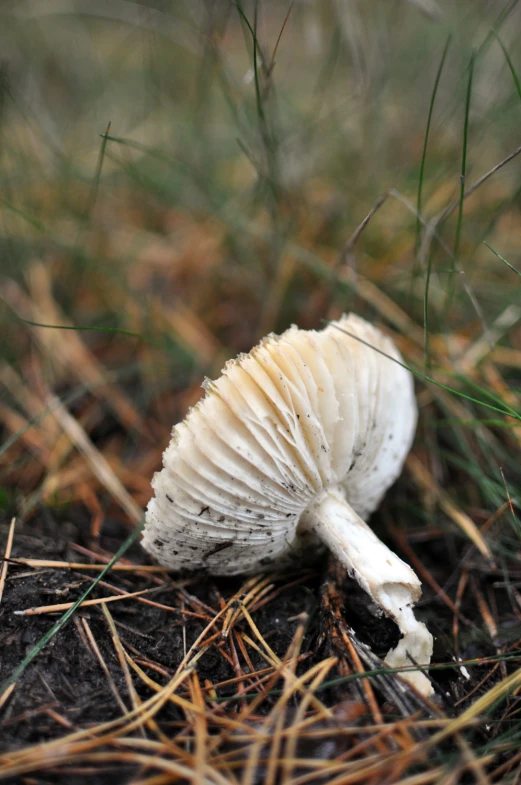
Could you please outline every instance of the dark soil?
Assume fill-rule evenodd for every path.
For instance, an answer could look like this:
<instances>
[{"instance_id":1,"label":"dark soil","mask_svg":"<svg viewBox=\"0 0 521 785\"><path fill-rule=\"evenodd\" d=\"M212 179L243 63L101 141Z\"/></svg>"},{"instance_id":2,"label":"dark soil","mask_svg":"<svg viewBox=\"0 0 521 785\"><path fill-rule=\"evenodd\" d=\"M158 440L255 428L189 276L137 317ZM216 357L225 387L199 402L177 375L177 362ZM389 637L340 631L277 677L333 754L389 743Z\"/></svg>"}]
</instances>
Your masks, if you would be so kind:
<instances>
[{"instance_id":1,"label":"dark soil","mask_svg":"<svg viewBox=\"0 0 521 785\"><path fill-rule=\"evenodd\" d=\"M86 634L82 619L86 620L116 688L128 708L129 702L124 673L119 663L107 622L99 605L81 609L32 662L18 681L15 691L0 714L0 753L59 737L73 730L121 717L121 709ZM167 677L173 674L186 652L208 622L182 613L183 608L193 613L210 606L214 611L241 587L243 579L214 580L204 577L180 589L175 586L175 576L139 573L138 565L133 572L111 572L105 579L110 586L97 586L92 597L115 595L114 587L130 592L157 586L148 598L169 608L154 607L132 598L110 603L109 608L124 646L142 663L151 663ZM60 614L26 616L15 613L28 608L75 601L90 584L95 574L76 570L39 568L10 564L0 611L0 681L7 679ZM300 653L305 655L302 669L326 657L331 651L322 601L325 566L313 572L275 578L276 589L270 601L255 610L255 621L264 637L279 658L288 651L300 614L307 612L309 620ZM89 540L89 524L79 516L58 522L49 510L42 510L27 523L17 523L12 556L69 561L94 561L80 551L84 546L110 557L128 534L128 529L114 520L105 522L101 539L95 546ZM383 655L399 638L394 623L368 613L368 599L352 581L344 579L341 614L360 639L369 644L377 655ZM446 647L450 639L452 613L426 589L422 613L437 636L436 660L450 660ZM28 783L66 783L70 785L128 782L132 771L120 766L92 776L78 772L60 773L22 780ZM205 653L198 665L199 680L215 684L236 677L233 666L214 646ZM447 708L471 689L457 669L434 673ZM468 642L460 657L487 656L499 650L479 629L465 626L462 638ZM184 720L174 707L162 709L161 718L164 728L175 728ZM322 695L332 705L350 696L348 684ZM137 544L124 556L137 565L147 563L145 555ZM430 544L431 554L450 576L450 560L440 561L435 547L443 549L441 540L437 547ZM3 552L9 524L0 525L0 547ZM511 618L503 632L520 637ZM153 693L138 683L136 689L143 700ZM263 669L266 661L252 653L252 665ZM466 606L461 612L476 615L476 610ZM226 697L226 688L220 688L219 697Z\"/></svg>"}]
</instances>

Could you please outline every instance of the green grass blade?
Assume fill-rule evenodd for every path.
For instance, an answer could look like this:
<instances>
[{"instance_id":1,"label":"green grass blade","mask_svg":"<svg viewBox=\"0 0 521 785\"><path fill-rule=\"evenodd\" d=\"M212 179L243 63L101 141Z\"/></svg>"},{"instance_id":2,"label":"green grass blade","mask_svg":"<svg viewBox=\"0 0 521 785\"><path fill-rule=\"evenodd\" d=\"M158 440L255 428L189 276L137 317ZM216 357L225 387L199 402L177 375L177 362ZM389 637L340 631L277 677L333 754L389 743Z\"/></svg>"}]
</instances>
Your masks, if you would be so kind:
<instances>
[{"instance_id":1,"label":"green grass blade","mask_svg":"<svg viewBox=\"0 0 521 785\"><path fill-rule=\"evenodd\" d=\"M468 138L470 108L474 70L475 60L475 53L473 53L470 62L465 103L462 151L460 181L460 190L454 252L451 264L451 271L449 276L445 312L446 315L449 309L453 294L454 275L459 254L463 219L463 210L465 194Z\"/></svg>"},{"instance_id":2,"label":"green grass blade","mask_svg":"<svg viewBox=\"0 0 521 785\"><path fill-rule=\"evenodd\" d=\"M69 325L51 325L25 319L21 317L17 317L18 321L26 325L49 329L80 331L89 331L115 333L137 338L148 342L147 338L139 333L124 329L125 328L105 327L91 326Z\"/></svg>"},{"instance_id":3,"label":"green grass blade","mask_svg":"<svg viewBox=\"0 0 521 785\"><path fill-rule=\"evenodd\" d=\"M506 416L510 416L517 420L521 421L521 415L503 403L501 408L488 403L482 400L475 398L442 383L412 367L400 361L371 344L358 336L331 322L329 324L347 335L372 349L381 355L394 362L423 380L460 397L471 402L500 413Z\"/></svg>"},{"instance_id":4,"label":"green grass blade","mask_svg":"<svg viewBox=\"0 0 521 785\"><path fill-rule=\"evenodd\" d=\"M419 246L421 226L422 196L425 168L427 148L434 106L441 76L451 40L451 35L448 35L437 72L431 96L426 128L423 147L418 186L417 201L417 208L415 246L415 267L417 264L417 258ZM429 253L425 280L424 295L424 350L426 367L430 368L429 335L428 312L428 303L430 283L432 268L432 254ZM415 273L413 270L413 282L415 278Z\"/></svg>"},{"instance_id":5,"label":"green grass blade","mask_svg":"<svg viewBox=\"0 0 521 785\"><path fill-rule=\"evenodd\" d=\"M492 32L499 44L502 50L512 75L517 91L519 97L521 100L521 81L516 71L511 58L507 50L497 32L493 28Z\"/></svg>"},{"instance_id":6,"label":"green grass blade","mask_svg":"<svg viewBox=\"0 0 521 785\"><path fill-rule=\"evenodd\" d=\"M430 101L423 145L419 176L417 198L417 208L415 246L415 258L417 255L419 246L421 227L421 222L420 218L422 209L422 198L425 168L427 149L434 107L441 77L448 51L452 37L449 33L446 41L435 79Z\"/></svg>"},{"instance_id":7,"label":"green grass blade","mask_svg":"<svg viewBox=\"0 0 521 785\"><path fill-rule=\"evenodd\" d=\"M255 17L254 26L252 26L239 1L234 3L234 4L239 14L246 25L251 36L253 44L253 53L252 60L254 75L254 79L256 98L256 102L257 110L260 121L264 124L265 120L261 94L260 85L258 66L258 55L259 49L256 31L257 23L257 4L255 4Z\"/></svg>"},{"instance_id":8,"label":"green grass blade","mask_svg":"<svg viewBox=\"0 0 521 785\"><path fill-rule=\"evenodd\" d=\"M511 264L500 254L485 241L484 240L484 244L490 250L509 268L518 275L521 276L521 272L515 267Z\"/></svg>"},{"instance_id":9,"label":"green grass blade","mask_svg":"<svg viewBox=\"0 0 521 785\"><path fill-rule=\"evenodd\" d=\"M102 140L95 173L90 196L86 212L86 218L88 219L96 203L101 175L106 149L107 143L109 139L109 134L111 126L110 120L105 130L101 137Z\"/></svg>"}]
</instances>

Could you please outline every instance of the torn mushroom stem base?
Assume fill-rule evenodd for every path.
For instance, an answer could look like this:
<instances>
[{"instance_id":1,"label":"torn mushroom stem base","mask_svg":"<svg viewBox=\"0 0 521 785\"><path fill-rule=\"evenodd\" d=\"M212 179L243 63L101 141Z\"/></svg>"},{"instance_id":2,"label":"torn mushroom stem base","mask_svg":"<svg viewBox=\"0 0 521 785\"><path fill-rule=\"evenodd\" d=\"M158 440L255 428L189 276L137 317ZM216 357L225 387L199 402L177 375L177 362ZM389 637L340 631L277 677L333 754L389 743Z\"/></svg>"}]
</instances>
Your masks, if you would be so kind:
<instances>
[{"instance_id":1,"label":"torn mushroom stem base","mask_svg":"<svg viewBox=\"0 0 521 785\"><path fill-rule=\"evenodd\" d=\"M433 649L433 638L424 624L416 619L412 607L421 597L421 584L414 571L385 545L347 502L343 489L338 486L325 491L306 511L301 520L301 527L315 532L345 566L350 574L371 597L375 603L389 615L399 627L402 637L396 647L388 652L385 659L386 664L393 668L429 665ZM403 672L402 677L422 693L429 695L432 691L430 683L421 670Z\"/></svg>"}]
</instances>

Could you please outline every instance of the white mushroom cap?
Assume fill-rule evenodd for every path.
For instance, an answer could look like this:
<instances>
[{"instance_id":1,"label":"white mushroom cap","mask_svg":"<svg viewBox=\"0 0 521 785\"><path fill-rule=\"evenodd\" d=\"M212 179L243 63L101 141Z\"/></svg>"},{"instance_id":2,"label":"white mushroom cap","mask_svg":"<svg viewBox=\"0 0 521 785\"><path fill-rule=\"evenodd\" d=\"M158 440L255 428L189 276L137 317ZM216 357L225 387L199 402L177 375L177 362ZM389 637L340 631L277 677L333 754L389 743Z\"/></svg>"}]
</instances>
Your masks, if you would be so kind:
<instances>
[{"instance_id":1,"label":"white mushroom cap","mask_svg":"<svg viewBox=\"0 0 521 785\"><path fill-rule=\"evenodd\" d=\"M380 541L364 521L399 474L413 439L417 417L412 376L400 363L401 358L391 339L352 313L319 332L292 327L280 336L270 335L248 354L227 363L219 380L205 382L206 395L173 430L172 439L163 456L164 468L152 479L155 495L148 505L143 545L159 562L175 570L198 570L228 575L258 571L270 566L314 560L326 542L378 605L396 620L404 634L421 638L408 650L418 664L428 664L432 650L432 637L409 609L421 596L421 585L415 573ZM428 694L431 685L420 672L407 678Z\"/></svg>"}]
</instances>

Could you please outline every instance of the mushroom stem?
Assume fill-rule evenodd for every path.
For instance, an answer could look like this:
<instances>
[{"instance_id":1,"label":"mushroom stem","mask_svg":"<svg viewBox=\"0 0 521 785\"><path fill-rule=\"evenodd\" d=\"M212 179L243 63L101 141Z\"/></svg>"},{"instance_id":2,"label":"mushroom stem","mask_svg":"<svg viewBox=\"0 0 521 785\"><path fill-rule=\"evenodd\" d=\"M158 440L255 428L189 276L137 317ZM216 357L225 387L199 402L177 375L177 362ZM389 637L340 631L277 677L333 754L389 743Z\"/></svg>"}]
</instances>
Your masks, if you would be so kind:
<instances>
[{"instance_id":1,"label":"mushroom stem","mask_svg":"<svg viewBox=\"0 0 521 785\"><path fill-rule=\"evenodd\" d=\"M371 597L375 603L395 621L403 636L395 648L388 652L384 661L391 667L409 667L413 664L428 665L432 656L433 638L424 624L415 618L412 607L421 596L421 583L413 570L384 544L347 502L342 487L336 486L324 492L306 511L301 519L301 526L313 530L345 566L350 574ZM427 697L432 691L431 684L424 674L417 670L402 673L402 677Z\"/></svg>"}]
</instances>

